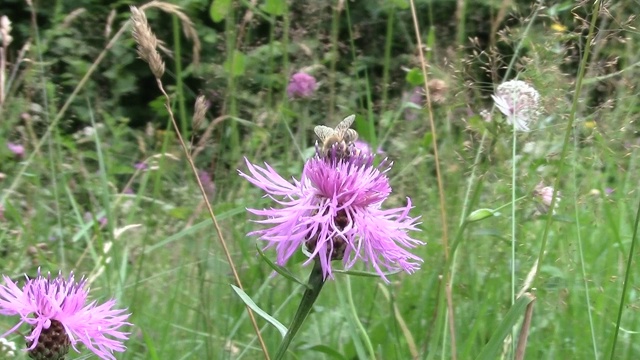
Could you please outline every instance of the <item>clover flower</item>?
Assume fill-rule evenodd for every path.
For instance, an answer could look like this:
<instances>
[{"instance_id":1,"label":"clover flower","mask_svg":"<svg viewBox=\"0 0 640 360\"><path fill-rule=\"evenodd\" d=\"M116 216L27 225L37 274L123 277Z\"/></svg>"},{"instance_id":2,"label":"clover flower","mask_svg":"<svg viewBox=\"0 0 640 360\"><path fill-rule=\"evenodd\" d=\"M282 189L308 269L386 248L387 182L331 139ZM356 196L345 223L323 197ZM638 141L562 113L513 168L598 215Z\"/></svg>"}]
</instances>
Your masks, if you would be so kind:
<instances>
[{"instance_id":1,"label":"clover flower","mask_svg":"<svg viewBox=\"0 0 640 360\"><path fill-rule=\"evenodd\" d=\"M315 91L317 86L316 79L312 76L306 73L302 72L298 72L292 76L289 83L287 87L287 93L289 97L294 98L294 97L305 98L310 97Z\"/></svg>"},{"instance_id":2,"label":"clover flower","mask_svg":"<svg viewBox=\"0 0 640 360\"><path fill-rule=\"evenodd\" d=\"M76 346L79 341L102 359L114 360L113 351L121 352L126 349L122 342L127 339L129 334L118 329L125 325L130 325L126 321L130 314L121 309L113 309L116 300L111 300L99 305L95 301L87 303L88 288L85 290L86 278L76 282L72 272L66 280L61 274L52 279L49 273L46 278L38 272L37 278L27 279L22 289L7 276L3 276L5 285L0 285L0 315L20 315L20 322L0 337L16 331L24 323L31 325L31 333L25 337L29 356L34 359L64 359L70 347L79 352Z\"/></svg>"},{"instance_id":3,"label":"clover flower","mask_svg":"<svg viewBox=\"0 0 640 360\"><path fill-rule=\"evenodd\" d=\"M383 210L382 204L392 192L386 174L392 165L385 160L378 166L373 165L374 155L356 151L351 144L349 157L340 156L337 145L333 146L329 154L325 156L320 152L306 162L300 180L293 179L292 183L281 177L272 167L265 163L265 167L254 165L245 159L248 169L248 174L240 172L241 176L262 190L280 206L268 209L247 209L252 213L266 219L255 221L269 226L248 234L257 236L268 243L267 248L276 247L278 265L285 265L289 258L304 245L309 258L305 265L316 259L320 262L325 279L332 276L331 260L342 260L345 269L350 269L359 259L371 267L387 282L386 271L403 270L410 274L419 269L422 259L406 250L425 243L410 237L406 232L417 229L417 218L410 217L411 202L408 197L406 207Z\"/></svg>"},{"instance_id":4,"label":"clover flower","mask_svg":"<svg viewBox=\"0 0 640 360\"><path fill-rule=\"evenodd\" d=\"M538 91L524 81L516 80L512 80L501 84L497 87L495 95L492 96L496 106L506 117L508 125L515 125L515 129L519 131L530 131L529 125L532 121L536 120L540 113L540 96Z\"/></svg>"}]
</instances>

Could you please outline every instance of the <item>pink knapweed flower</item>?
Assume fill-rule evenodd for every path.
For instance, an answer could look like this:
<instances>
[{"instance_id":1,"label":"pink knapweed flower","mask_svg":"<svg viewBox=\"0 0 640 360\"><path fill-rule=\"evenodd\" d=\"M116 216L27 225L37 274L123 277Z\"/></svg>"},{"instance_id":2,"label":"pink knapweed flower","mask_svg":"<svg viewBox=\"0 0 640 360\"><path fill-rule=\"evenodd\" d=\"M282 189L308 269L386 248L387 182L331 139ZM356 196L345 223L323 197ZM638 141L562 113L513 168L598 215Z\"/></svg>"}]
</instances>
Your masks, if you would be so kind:
<instances>
[{"instance_id":1,"label":"pink knapweed flower","mask_svg":"<svg viewBox=\"0 0 640 360\"><path fill-rule=\"evenodd\" d=\"M5 285L0 285L0 314L10 316L19 315L20 322L0 337L4 337L10 333L17 331L20 326L25 323L31 326L29 334L25 337L30 357L37 359L41 358L54 359L63 359L70 347L79 352L76 346L79 341L102 359L115 360L113 352L123 352L126 348L123 344L130 334L119 330L122 326L129 325L126 321L130 314L125 314L126 310L114 309L115 300L111 300L99 305L94 301L87 303L88 289L85 289L86 279L82 278L77 283L72 272L66 280L61 274L52 279L49 273L46 278L38 273L37 278L27 279L25 285L21 288L7 276L3 276Z\"/></svg>"},{"instance_id":2,"label":"pink knapweed flower","mask_svg":"<svg viewBox=\"0 0 640 360\"><path fill-rule=\"evenodd\" d=\"M292 76L289 83L287 87L287 93L289 97L294 98L294 97L305 98L310 97L315 91L317 86L316 79L312 76L306 73L302 72L298 72Z\"/></svg>"},{"instance_id":3,"label":"pink knapweed flower","mask_svg":"<svg viewBox=\"0 0 640 360\"><path fill-rule=\"evenodd\" d=\"M252 164L245 159L249 171L240 175L262 190L280 206L268 209L247 209L251 213L266 218L256 222L268 225L266 229L250 232L268 243L267 248L275 247L277 254L277 263L282 266L304 245L308 251L306 265L316 258L320 262L325 279L332 276L331 260L342 260L345 269L350 269L359 259L371 267L386 281L385 271L403 270L410 274L419 269L422 259L406 250L425 243L408 236L407 231L416 230L417 218L410 217L411 202L408 197L406 207L383 210L382 204L392 192L387 174L391 166L386 160L377 166L373 165L374 155L355 151L351 144L350 156L344 157L343 151L336 144L326 157L319 152L305 163L300 180L287 181L265 162L265 168Z\"/></svg>"},{"instance_id":4,"label":"pink knapweed flower","mask_svg":"<svg viewBox=\"0 0 640 360\"><path fill-rule=\"evenodd\" d=\"M538 91L524 81L516 80L512 80L503 83L497 87L495 95L492 96L496 106L506 117L508 125L514 125L516 130L521 131L530 131L529 124L536 119L540 114L540 96Z\"/></svg>"}]
</instances>

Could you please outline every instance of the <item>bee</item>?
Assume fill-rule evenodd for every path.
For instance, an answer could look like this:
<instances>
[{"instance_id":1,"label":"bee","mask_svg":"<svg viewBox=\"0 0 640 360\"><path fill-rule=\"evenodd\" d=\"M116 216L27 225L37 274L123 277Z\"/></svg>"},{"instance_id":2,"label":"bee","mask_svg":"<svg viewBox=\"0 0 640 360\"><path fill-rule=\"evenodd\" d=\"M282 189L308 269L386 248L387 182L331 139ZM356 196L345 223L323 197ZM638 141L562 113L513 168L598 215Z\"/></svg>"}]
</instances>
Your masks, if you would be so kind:
<instances>
[{"instance_id":1,"label":"bee","mask_svg":"<svg viewBox=\"0 0 640 360\"><path fill-rule=\"evenodd\" d=\"M327 155L333 146L336 145L336 154L343 158L348 156L348 149L350 145L357 140L358 136L357 132L350 128L355 119L355 115L351 115L342 120L334 129L323 125L319 125L314 128L314 131L322 143L321 149L323 154Z\"/></svg>"}]
</instances>

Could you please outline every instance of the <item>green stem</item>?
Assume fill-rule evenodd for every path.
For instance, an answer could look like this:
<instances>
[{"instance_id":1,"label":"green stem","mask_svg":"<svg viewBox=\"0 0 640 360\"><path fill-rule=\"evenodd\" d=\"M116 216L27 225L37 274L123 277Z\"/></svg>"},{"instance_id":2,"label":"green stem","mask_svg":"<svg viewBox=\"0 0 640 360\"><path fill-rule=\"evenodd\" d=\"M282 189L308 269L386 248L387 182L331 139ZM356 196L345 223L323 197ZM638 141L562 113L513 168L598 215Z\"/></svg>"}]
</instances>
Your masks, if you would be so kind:
<instances>
[{"instance_id":1,"label":"green stem","mask_svg":"<svg viewBox=\"0 0 640 360\"><path fill-rule=\"evenodd\" d=\"M516 174L517 156L516 152L517 144L517 136L516 121L515 116L512 120L513 129L512 127L513 134L512 143L512 190L511 223L512 227L511 252L511 305L513 305L515 301L515 258L516 236L516 222L515 218L516 208Z\"/></svg>"},{"instance_id":2,"label":"green stem","mask_svg":"<svg viewBox=\"0 0 640 360\"><path fill-rule=\"evenodd\" d=\"M278 349L278 351L274 359L277 360L283 359L290 344L306 318L310 312L325 282L323 275L322 267L319 261L315 261L314 266L310 274L308 282L309 287L305 291L293 320L289 327L288 331Z\"/></svg>"},{"instance_id":3,"label":"green stem","mask_svg":"<svg viewBox=\"0 0 640 360\"><path fill-rule=\"evenodd\" d=\"M517 156L516 152L517 148L517 134L516 123L517 119L514 115L511 120L512 122L512 130L513 134L512 143L512 194L511 219L512 236L511 243L511 302L512 308L515 303L516 285L515 271L516 265L516 258L515 254L516 246L516 184ZM511 349L513 359L515 356L515 341L513 341L516 337L516 331L515 327L512 327L511 336L512 334Z\"/></svg>"},{"instance_id":4,"label":"green stem","mask_svg":"<svg viewBox=\"0 0 640 360\"><path fill-rule=\"evenodd\" d=\"M633 256L635 249L635 245L637 241L638 235L638 229L640 221L640 204L639 202L636 216L633 235L628 258L625 274L625 278L623 284L622 292L619 304L618 314L610 351L610 359L614 359L614 355L616 344L621 322L621 319L624 308L625 299L629 285L629 279L632 267L633 267Z\"/></svg>"}]
</instances>

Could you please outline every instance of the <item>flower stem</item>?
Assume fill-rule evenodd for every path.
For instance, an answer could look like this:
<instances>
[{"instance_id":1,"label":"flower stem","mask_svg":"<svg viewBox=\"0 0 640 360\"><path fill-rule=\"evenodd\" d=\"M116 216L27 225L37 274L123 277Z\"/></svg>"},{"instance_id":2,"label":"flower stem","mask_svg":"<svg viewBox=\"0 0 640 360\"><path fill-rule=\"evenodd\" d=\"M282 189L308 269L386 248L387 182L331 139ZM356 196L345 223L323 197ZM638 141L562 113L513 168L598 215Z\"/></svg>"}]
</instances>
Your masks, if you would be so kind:
<instances>
[{"instance_id":1,"label":"flower stem","mask_svg":"<svg viewBox=\"0 0 640 360\"><path fill-rule=\"evenodd\" d=\"M324 284L324 279L321 265L319 260L315 260L313 269L310 274L308 282L309 287L305 291L302 298L296 313L283 340L278 349L275 360L283 359L291 342L303 323L307 316L310 312Z\"/></svg>"}]
</instances>

